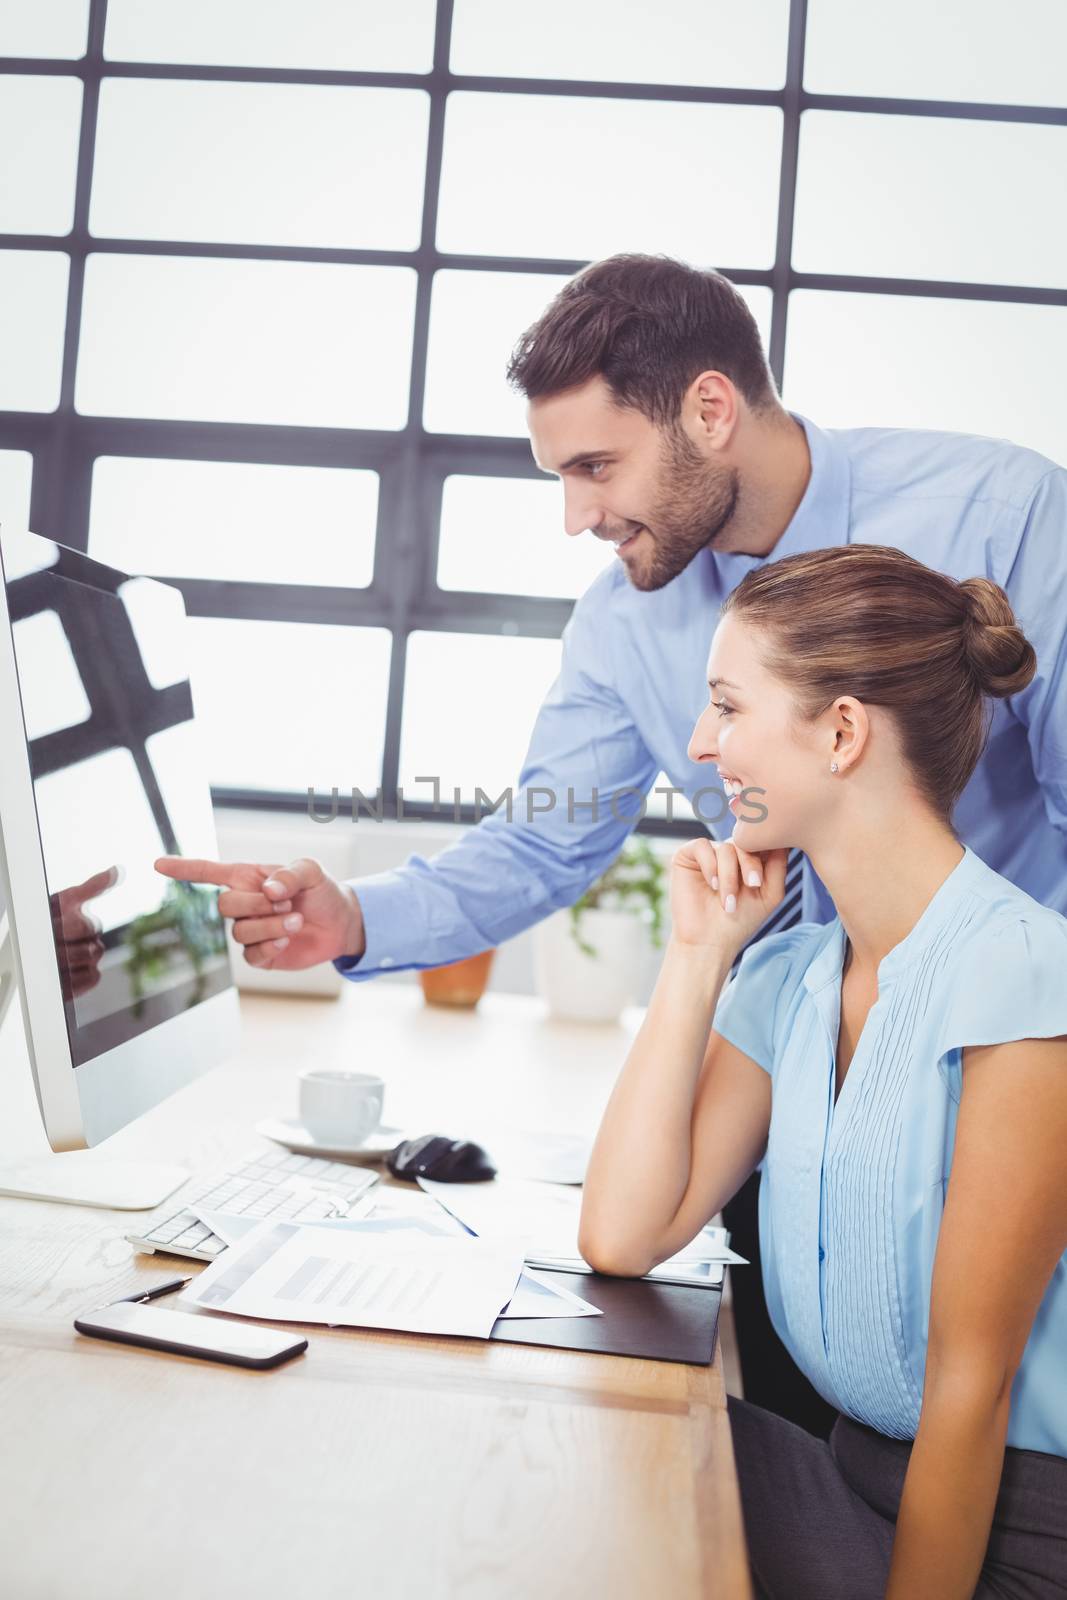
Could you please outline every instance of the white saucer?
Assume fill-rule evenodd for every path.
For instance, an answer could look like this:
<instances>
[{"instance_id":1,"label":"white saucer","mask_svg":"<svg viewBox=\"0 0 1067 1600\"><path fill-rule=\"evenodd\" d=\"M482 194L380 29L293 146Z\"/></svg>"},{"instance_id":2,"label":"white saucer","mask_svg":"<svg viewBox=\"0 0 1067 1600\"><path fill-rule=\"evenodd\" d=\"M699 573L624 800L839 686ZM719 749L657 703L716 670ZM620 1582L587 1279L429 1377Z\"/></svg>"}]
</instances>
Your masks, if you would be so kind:
<instances>
[{"instance_id":1,"label":"white saucer","mask_svg":"<svg viewBox=\"0 0 1067 1600\"><path fill-rule=\"evenodd\" d=\"M405 1137L404 1130L383 1124L358 1144L336 1142L324 1143L316 1138L296 1117L260 1121L256 1126L257 1132L296 1153L337 1158L361 1156L377 1160L389 1154Z\"/></svg>"}]
</instances>

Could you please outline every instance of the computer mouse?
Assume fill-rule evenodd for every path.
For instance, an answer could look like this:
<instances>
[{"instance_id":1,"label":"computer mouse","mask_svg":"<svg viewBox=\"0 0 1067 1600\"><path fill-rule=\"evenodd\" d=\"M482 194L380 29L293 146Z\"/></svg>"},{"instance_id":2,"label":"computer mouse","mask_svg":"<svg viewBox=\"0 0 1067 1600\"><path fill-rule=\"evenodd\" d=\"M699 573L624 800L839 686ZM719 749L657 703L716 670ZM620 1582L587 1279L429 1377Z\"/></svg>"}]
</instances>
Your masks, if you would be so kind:
<instances>
[{"instance_id":1,"label":"computer mouse","mask_svg":"<svg viewBox=\"0 0 1067 1600\"><path fill-rule=\"evenodd\" d=\"M433 1134L407 1140L397 1146L387 1159L388 1170L396 1177L414 1182L419 1177L444 1182L472 1182L492 1179L498 1171L483 1146L468 1140L454 1140L446 1136Z\"/></svg>"}]
</instances>

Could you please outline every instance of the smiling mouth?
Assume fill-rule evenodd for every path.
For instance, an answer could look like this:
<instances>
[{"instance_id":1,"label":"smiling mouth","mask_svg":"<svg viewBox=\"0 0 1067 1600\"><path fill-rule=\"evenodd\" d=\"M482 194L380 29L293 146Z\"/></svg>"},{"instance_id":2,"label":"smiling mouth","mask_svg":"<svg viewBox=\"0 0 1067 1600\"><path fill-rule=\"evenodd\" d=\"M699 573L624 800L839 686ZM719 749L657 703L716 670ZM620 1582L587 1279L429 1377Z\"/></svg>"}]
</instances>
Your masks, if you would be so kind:
<instances>
[{"instance_id":1,"label":"smiling mouth","mask_svg":"<svg viewBox=\"0 0 1067 1600\"><path fill-rule=\"evenodd\" d=\"M731 804L741 797L744 791L744 786L740 779L720 771L719 775L723 784L724 790Z\"/></svg>"},{"instance_id":2,"label":"smiling mouth","mask_svg":"<svg viewBox=\"0 0 1067 1600\"><path fill-rule=\"evenodd\" d=\"M620 554L631 546L645 529L642 525L632 534L622 539L608 539L614 546L616 553Z\"/></svg>"}]
</instances>

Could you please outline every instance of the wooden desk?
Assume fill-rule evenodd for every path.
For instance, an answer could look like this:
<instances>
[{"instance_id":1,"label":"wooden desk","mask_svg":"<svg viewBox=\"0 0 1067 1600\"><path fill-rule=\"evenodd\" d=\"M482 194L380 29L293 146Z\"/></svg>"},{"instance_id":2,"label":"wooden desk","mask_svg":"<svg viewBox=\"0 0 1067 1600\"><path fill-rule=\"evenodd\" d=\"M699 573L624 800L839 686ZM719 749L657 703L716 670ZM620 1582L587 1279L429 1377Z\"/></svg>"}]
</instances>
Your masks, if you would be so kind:
<instances>
[{"instance_id":1,"label":"wooden desk","mask_svg":"<svg viewBox=\"0 0 1067 1600\"><path fill-rule=\"evenodd\" d=\"M307 1595L319 1600L453 1600L633 1600L750 1597L720 1358L709 1369L499 1343L352 1330L310 1329L307 1357L275 1372L249 1372L82 1339L70 1326L75 1313L175 1274L175 1258L137 1256L123 1239L131 1215L0 1198L0 1417L0 1591L11 1600L286 1600ZM548 1023L537 1001L488 995L474 1014L427 1009L413 987L350 986L340 1001L245 996L245 1046L239 1058L189 1087L108 1142L113 1155L211 1165L255 1147L254 1121L296 1110L296 1071L314 1062L376 1071L386 1079L386 1120L440 1131L465 1132L471 1121L592 1134L637 1019L619 1028ZM3 1030L0 1119L5 1152L34 1153L42 1144L16 1015Z\"/></svg>"}]
</instances>

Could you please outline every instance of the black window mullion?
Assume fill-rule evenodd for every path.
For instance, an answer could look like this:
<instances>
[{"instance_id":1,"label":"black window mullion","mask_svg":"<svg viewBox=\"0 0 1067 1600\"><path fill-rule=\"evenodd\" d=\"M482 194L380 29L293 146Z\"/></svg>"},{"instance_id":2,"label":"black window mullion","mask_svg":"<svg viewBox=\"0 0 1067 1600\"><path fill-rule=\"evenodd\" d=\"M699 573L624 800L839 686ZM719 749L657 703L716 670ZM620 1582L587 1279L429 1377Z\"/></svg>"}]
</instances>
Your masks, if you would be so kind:
<instances>
[{"instance_id":1,"label":"black window mullion","mask_svg":"<svg viewBox=\"0 0 1067 1600\"><path fill-rule=\"evenodd\" d=\"M768 362L779 391L783 385L786 331L792 270L791 266L799 144L799 137L807 16L807 0L790 0L788 44L775 261L772 278L772 315L768 354Z\"/></svg>"},{"instance_id":2,"label":"black window mullion","mask_svg":"<svg viewBox=\"0 0 1067 1600\"><path fill-rule=\"evenodd\" d=\"M412 614L412 626L421 630L537 638L559 638L573 611L573 601L518 595L505 595L460 591L441 591L442 601L430 600Z\"/></svg>"},{"instance_id":3,"label":"black window mullion","mask_svg":"<svg viewBox=\"0 0 1067 1600\"><path fill-rule=\"evenodd\" d=\"M322 86L427 89L437 80L445 90L586 99L606 98L734 105L783 106L786 90L768 88L572 79L525 78L456 74L435 64L431 73L269 67L234 64L171 63L106 60L91 48L83 59L0 56L0 72L49 76L79 74L99 77L100 71L117 78ZM1067 108L1056 106L826 93L802 90L802 109L870 112L885 115L1060 124L1067 122Z\"/></svg>"},{"instance_id":4,"label":"black window mullion","mask_svg":"<svg viewBox=\"0 0 1067 1600\"><path fill-rule=\"evenodd\" d=\"M865 294L889 294L901 297L916 296L922 297L1053 305L1067 304L1067 290L1062 288L1019 285L1002 285L964 281L887 278L809 273L792 270L788 276L791 289L808 288L826 291Z\"/></svg>"},{"instance_id":5,"label":"black window mullion","mask_svg":"<svg viewBox=\"0 0 1067 1600\"><path fill-rule=\"evenodd\" d=\"M107 0L90 0L88 37L83 75L83 87L72 229L65 243L70 259L59 404L53 418L47 471L34 471L31 502L31 522L65 544L83 552L87 550L91 464L73 448L74 393L80 338L88 227L99 96L99 67L102 62Z\"/></svg>"},{"instance_id":6,"label":"black window mullion","mask_svg":"<svg viewBox=\"0 0 1067 1600\"><path fill-rule=\"evenodd\" d=\"M356 467L383 470L401 454L401 432L253 423L228 423L75 415L72 424L94 456L109 454L132 456L304 466Z\"/></svg>"},{"instance_id":7,"label":"black window mullion","mask_svg":"<svg viewBox=\"0 0 1067 1600\"><path fill-rule=\"evenodd\" d=\"M905 98L819 94L803 92L801 109L867 113L883 115L945 118L956 120L975 120L1060 125L1067 125L1067 107L955 101L940 101Z\"/></svg>"},{"instance_id":8,"label":"black window mullion","mask_svg":"<svg viewBox=\"0 0 1067 1600\"><path fill-rule=\"evenodd\" d=\"M399 780L402 714L407 662L407 644L416 602L433 583L428 567L437 546L427 522L431 511L421 490L423 468L421 444L436 236L454 0L437 0L433 68L427 82L430 98L417 287L414 319L408 417L396 478L380 517L375 564L375 585L389 592L393 602L393 643L387 699L381 790L387 800L395 802Z\"/></svg>"},{"instance_id":9,"label":"black window mullion","mask_svg":"<svg viewBox=\"0 0 1067 1600\"><path fill-rule=\"evenodd\" d=\"M296 622L300 623L391 628L395 623L395 613L390 597L371 587L359 588L312 585L274 584L267 582L203 579L180 575L158 574L159 579L180 589L189 615L201 618Z\"/></svg>"}]
</instances>

